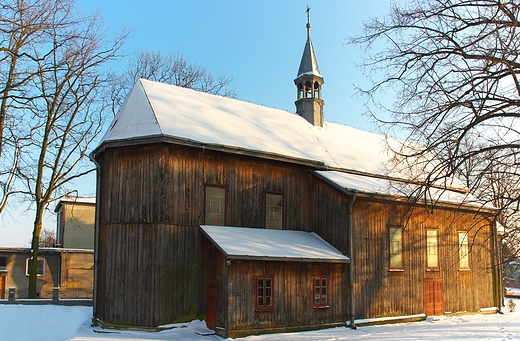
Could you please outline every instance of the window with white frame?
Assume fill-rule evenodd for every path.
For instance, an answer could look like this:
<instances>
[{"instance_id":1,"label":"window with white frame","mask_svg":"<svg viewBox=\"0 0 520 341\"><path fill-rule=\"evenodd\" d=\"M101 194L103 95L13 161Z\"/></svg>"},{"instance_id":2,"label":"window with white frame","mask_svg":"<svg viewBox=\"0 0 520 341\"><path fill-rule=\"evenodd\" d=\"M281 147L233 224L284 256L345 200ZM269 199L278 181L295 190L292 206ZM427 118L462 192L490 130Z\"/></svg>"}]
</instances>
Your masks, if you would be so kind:
<instances>
[{"instance_id":1,"label":"window with white frame","mask_svg":"<svg viewBox=\"0 0 520 341\"><path fill-rule=\"evenodd\" d=\"M45 274L45 259L42 257L38 257L37 264L37 276L44 276ZM26 261L26 276L29 276L29 262L30 258L27 258Z\"/></svg>"},{"instance_id":2,"label":"window with white frame","mask_svg":"<svg viewBox=\"0 0 520 341\"><path fill-rule=\"evenodd\" d=\"M460 269L469 269L469 254L468 237L467 232L459 232L458 234L459 248L459 260L460 258L459 265Z\"/></svg>"},{"instance_id":3,"label":"window with white frame","mask_svg":"<svg viewBox=\"0 0 520 341\"><path fill-rule=\"evenodd\" d=\"M389 227L389 265L390 269L403 269L403 256L402 231L402 227Z\"/></svg>"},{"instance_id":4,"label":"window with white frame","mask_svg":"<svg viewBox=\"0 0 520 341\"><path fill-rule=\"evenodd\" d=\"M426 232L426 236L427 258L427 267L430 268L438 268L439 264L438 263L438 231L435 229L427 229Z\"/></svg>"}]
</instances>

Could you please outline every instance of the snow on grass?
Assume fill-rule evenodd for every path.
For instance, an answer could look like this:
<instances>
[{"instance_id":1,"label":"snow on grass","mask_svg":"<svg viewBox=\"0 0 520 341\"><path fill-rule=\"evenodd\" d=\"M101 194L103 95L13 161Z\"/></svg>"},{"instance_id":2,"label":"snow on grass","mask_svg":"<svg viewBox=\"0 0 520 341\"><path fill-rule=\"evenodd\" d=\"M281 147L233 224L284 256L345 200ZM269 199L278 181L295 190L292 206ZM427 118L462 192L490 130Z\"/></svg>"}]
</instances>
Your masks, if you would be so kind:
<instances>
[{"instance_id":1,"label":"snow on grass","mask_svg":"<svg viewBox=\"0 0 520 341\"><path fill-rule=\"evenodd\" d=\"M0 334L0 340L19 341L58 341L62 340L79 341L147 340L208 340L224 340L216 335L203 335L207 330L204 321L193 321L189 323L169 325L170 329L157 332L148 332L128 330L109 330L90 326L92 307L41 305L0 305L0 319L2 327ZM361 327L356 330L344 327L305 332L255 335L235 340L250 341L300 340L307 341L335 341L346 340L350 341L373 340L398 340L402 341L413 340L423 341L430 340L520 340L520 315L519 311L511 312L505 307L502 314L475 314L471 315L430 317L424 321L418 322ZM520 299L513 299L520 308Z\"/></svg>"}]
</instances>

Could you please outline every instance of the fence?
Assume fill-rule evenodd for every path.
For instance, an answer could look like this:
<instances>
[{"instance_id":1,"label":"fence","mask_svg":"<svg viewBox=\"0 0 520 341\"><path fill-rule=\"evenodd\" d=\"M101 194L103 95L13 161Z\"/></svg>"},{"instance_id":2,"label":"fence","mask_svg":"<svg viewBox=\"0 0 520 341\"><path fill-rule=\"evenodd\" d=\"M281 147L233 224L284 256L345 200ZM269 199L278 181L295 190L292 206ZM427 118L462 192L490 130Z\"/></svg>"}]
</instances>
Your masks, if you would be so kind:
<instances>
[{"instance_id":1,"label":"fence","mask_svg":"<svg viewBox=\"0 0 520 341\"><path fill-rule=\"evenodd\" d=\"M7 299L0 299L0 304L27 304L31 305L46 304L67 305L71 305L92 306L93 302L92 298L80 298L60 297L60 289L57 287L53 288L51 294L51 298L39 298L33 299L23 298L19 298L16 288L12 287L8 289L8 295ZM70 290L65 290L66 292Z\"/></svg>"}]
</instances>

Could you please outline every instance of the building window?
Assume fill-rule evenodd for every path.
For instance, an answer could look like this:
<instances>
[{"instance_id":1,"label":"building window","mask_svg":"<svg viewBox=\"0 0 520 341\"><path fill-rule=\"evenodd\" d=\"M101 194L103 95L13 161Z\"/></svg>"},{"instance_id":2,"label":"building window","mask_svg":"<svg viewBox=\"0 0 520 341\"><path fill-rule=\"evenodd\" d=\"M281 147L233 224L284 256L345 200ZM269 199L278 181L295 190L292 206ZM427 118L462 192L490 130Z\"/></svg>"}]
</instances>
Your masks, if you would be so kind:
<instances>
[{"instance_id":1,"label":"building window","mask_svg":"<svg viewBox=\"0 0 520 341\"><path fill-rule=\"evenodd\" d=\"M276 229L281 230L283 225L283 208L282 204L283 200L283 196L279 194L265 193L265 227L268 229Z\"/></svg>"},{"instance_id":2,"label":"building window","mask_svg":"<svg viewBox=\"0 0 520 341\"><path fill-rule=\"evenodd\" d=\"M313 277L313 306L316 307L324 307L328 306L328 282L327 278L323 277Z\"/></svg>"},{"instance_id":3,"label":"building window","mask_svg":"<svg viewBox=\"0 0 520 341\"><path fill-rule=\"evenodd\" d=\"M37 276L44 276L45 274L45 259L42 257L38 257L37 266ZM26 276L29 276L29 258L27 258L26 261Z\"/></svg>"},{"instance_id":4,"label":"building window","mask_svg":"<svg viewBox=\"0 0 520 341\"><path fill-rule=\"evenodd\" d=\"M4 266L5 267L7 263L7 257L2 257L4 256L0 257L0 266Z\"/></svg>"},{"instance_id":5,"label":"building window","mask_svg":"<svg viewBox=\"0 0 520 341\"><path fill-rule=\"evenodd\" d=\"M438 268L438 245L437 230L431 229L427 229L426 232L427 255L427 267L430 268Z\"/></svg>"},{"instance_id":6,"label":"building window","mask_svg":"<svg viewBox=\"0 0 520 341\"><path fill-rule=\"evenodd\" d=\"M389 227L389 265L390 269L402 269L403 267L402 246L403 248L402 239L402 227Z\"/></svg>"},{"instance_id":7,"label":"building window","mask_svg":"<svg viewBox=\"0 0 520 341\"><path fill-rule=\"evenodd\" d=\"M220 187L210 186L206 186L205 211L205 224L212 225L225 225L226 221L226 188Z\"/></svg>"},{"instance_id":8,"label":"building window","mask_svg":"<svg viewBox=\"0 0 520 341\"><path fill-rule=\"evenodd\" d=\"M459 232L458 234L459 246L459 253L460 261L459 265L461 269L469 269L469 253L468 240L468 236L466 232Z\"/></svg>"},{"instance_id":9,"label":"building window","mask_svg":"<svg viewBox=\"0 0 520 341\"><path fill-rule=\"evenodd\" d=\"M273 309L274 305L273 278L269 276L255 276L255 309L260 310Z\"/></svg>"}]
</instances>

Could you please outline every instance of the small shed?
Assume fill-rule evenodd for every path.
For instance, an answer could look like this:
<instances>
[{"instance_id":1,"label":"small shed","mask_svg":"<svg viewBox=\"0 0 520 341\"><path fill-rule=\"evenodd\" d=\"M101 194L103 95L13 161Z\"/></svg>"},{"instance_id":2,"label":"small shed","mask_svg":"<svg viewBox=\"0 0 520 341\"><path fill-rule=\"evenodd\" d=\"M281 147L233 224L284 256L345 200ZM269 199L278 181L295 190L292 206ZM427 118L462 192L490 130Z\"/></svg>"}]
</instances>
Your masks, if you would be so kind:
<instances>
[{"instance_id":1,"label":"small shed","mask_svg":"<svg viewBox=\"0 0 520 341\"><path fill-rule=\"evenodd\" d=\"M345 291L348 286L348 269L345 265L351 260L313 232L220 226L201 225L200 230L205 237L201 238L203 281L206 291L206 320L209 328L214 329L220 335L226 337L237 337L258 333L305 330L334 326L345 325L345 318L348 314L348 295Z\"/></svg>"}]
</instances>

